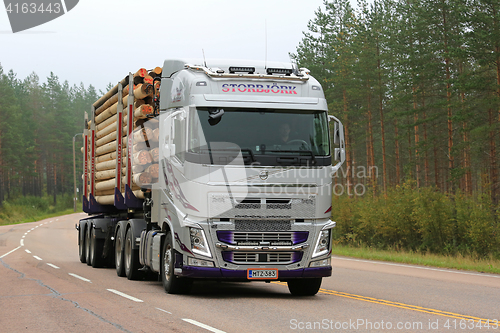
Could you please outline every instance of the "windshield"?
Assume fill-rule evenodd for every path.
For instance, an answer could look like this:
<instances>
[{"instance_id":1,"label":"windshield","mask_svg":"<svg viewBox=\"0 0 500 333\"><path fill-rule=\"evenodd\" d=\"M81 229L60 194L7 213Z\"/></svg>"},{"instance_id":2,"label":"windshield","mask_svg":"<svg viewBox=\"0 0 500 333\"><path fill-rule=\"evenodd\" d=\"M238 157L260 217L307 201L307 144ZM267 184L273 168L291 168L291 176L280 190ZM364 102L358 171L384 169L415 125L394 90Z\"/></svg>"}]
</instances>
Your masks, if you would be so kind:
<instances>
[{"instance_id":1,"label":"windshield","mask_svg":"<svg viewBox=\"0 0 500 333\"><path fill-rule=\"evenodd\" d=\"M190 137L188 151L192 153L202 153L207 151L213 151L215 146L219 150L223 141L226 150L234 149L239 150L252 162L273 156L280 157L277 164L281 164L289 156L291 164L315 164L317 157L325 157L330 156L328 129L327 111L319 111L264 109L199 108L191 114Z\"/></svg>"}]
</instances>

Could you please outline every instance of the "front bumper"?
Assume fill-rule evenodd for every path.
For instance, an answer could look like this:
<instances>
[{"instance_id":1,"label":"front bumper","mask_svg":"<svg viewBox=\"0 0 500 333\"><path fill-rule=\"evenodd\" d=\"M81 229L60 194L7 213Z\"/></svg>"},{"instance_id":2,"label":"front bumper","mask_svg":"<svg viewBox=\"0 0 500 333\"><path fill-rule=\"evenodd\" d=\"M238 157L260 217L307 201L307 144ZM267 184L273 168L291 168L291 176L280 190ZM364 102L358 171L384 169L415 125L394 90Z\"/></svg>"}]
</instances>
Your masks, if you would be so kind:
<instances>
[{"instance_id":1,"label":"front bumper","mask_svg":"<svg viewBox=\"0 0 500 333\"><path fill-rule=\"evenodd\" d=\"M247 270L232 270L221 268L195 267L193 266L183 266L181 272L176 273L177 276L192 278L224 279L247 279ZM315 278L332 276L332 266L324 266L326 267L306 268L291 270L278 270L278 280L283 280L299 278Z\"/></svg>"}]
</instances>

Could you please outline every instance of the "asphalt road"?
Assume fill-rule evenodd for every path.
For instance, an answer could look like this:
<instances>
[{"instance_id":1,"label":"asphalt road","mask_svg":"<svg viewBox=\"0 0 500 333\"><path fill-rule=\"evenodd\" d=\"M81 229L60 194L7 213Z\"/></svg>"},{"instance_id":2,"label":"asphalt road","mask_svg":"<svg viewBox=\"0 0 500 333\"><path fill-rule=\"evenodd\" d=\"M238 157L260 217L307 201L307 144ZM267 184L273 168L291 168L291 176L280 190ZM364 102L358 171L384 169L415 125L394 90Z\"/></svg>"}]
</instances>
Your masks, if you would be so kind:
<instances>
[{"instance_id":1,"label":"asphalt road","mask_svg":"<svg viewBox=\"0 0 500 333\"><path fill-rule=\"evenodd\" d=\"M500 275L474 273L333 257L333 276L323 280L321 292L312 297L292 297L284 283L230 283L202 282L196 283L190 295L169 295L164 293L160 281L131 281L117 276L114 269L95 269L80 263L78 257L77 234L74 225L85 214L75 214L31 223L0 227L0 332L253 332L464 332L500 332L500 286Z\"/></svg>"}]
</instances>

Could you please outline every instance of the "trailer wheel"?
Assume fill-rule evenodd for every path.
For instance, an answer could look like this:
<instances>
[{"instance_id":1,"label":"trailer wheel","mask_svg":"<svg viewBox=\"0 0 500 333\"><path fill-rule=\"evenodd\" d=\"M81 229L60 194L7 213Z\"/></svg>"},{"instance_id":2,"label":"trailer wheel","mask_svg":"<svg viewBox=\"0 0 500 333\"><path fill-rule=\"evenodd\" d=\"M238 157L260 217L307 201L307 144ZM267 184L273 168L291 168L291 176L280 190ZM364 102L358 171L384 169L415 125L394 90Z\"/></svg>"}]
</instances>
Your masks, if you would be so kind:
<instances>
[{"instance_id":1,"label":"trailer wheel","mask_svg":"<svg viewBox=\"0 0 500 333\"><path fill-rule=\"evenodd\" d=\"M129 228L126 234L124 248L124 258L125 274L129 280L136 280L139 275L139 251L133 249L134 236L131 228Z\"/></svg>"},{"instance_id":2,"label":"trailer wheel","mask_svg":"<svg viewBox=\"0 0 500 333\"><path fill-rule=\"evenodd\" d=\"M91 266L91 256L90 258L91 252L91 231L92 225L93 224L89 223L86 229L85 238L85 243L86 261L87 265Z\"/></svg>"},{"instance_id":3,"label":"trailer wheel","mask_svg":"<svg viewBox=\"0 0 500 333\"><path fill-rule=\"evenodd\" d=\"M82 239L81 237L81 233L85 231L80 230L83 228L80 228L78 238L79 236L79 258L81 263L86 263L86 259L85 242L85 235Z\"/></svg>"},{"instance_id":4,"label":"trailer wheel","mask_svg":"<svg viewBox=\"0 0 500 333\"><path fill-rule=\"evenodd\" d=\"M122 228L119 228L116 236L115 245L115 261L116 271L118 276L123 277L125 276L124 261L123 255L124 251L124 236L122 230Z\"/></svg>"},{"instance_id":5,"label":"trailer wheel","mask_svg":"<svg viewBox=\"0 0 500 333\"><path fill-rule=\"evenodd\" d=\"M168 231L163 247L161 262L161 275L163 286L166 293L173 294L181 294L188 293L190 290L192 285L192 281L188 279L184 278L176 277L174 274L175 256L175 252L173 246L172 234Z\"/></svg>"},{"instance_id":6,"label":"trailer wheel","mask_svg":"<svg viewBox=\"0 0 500 333\"><path fill-rule=\"evenodd\" d=\"M295 296L311 296L316 295L319 290L322 282L322 278L307 278L303 279L299 279L291 280L287 281L288 288L291 294Z\"/></svg>"},{"instance_id":7,"label":"trailer wheel","mask_svg":"<svg viewBox=\"0 0 500 333\"><path fill-rule=\"evenodd\" d=\"M95 228L91 228L91 241L90 248L91 252L90 257L91 265L93 268L97 268L102 267L104 263L104 259L102 255L103 254L104 244L104 239L97 239L96 237L96 233Z\"/></svg>"}]
</instances>

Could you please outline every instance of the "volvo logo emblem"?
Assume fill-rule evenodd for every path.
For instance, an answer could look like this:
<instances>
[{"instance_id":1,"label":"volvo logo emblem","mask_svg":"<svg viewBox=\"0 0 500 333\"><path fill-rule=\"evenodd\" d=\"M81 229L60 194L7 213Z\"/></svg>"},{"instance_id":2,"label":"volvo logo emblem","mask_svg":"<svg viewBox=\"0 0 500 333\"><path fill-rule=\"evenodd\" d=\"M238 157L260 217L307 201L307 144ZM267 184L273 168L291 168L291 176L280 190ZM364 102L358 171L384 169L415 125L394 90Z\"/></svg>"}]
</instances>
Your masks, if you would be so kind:
<instances>
[{"instance_id":1,"label":"volvo logo emblem","mask_svg":"<svg viewBox=\"0 0 500 333\"><path fill-rule=\"evenodd\" d=\"M259 175L259 178L262 180L267 180L269 175L268 171L261 171Z\"/></svg>"}]
</instances>

